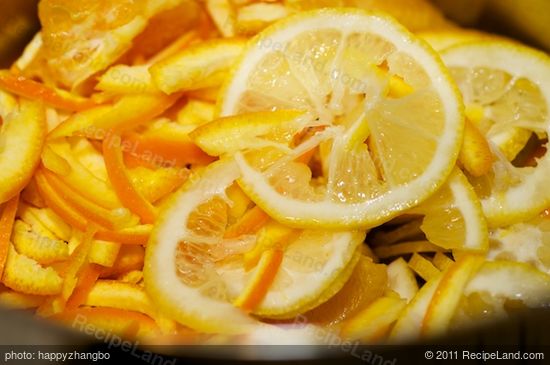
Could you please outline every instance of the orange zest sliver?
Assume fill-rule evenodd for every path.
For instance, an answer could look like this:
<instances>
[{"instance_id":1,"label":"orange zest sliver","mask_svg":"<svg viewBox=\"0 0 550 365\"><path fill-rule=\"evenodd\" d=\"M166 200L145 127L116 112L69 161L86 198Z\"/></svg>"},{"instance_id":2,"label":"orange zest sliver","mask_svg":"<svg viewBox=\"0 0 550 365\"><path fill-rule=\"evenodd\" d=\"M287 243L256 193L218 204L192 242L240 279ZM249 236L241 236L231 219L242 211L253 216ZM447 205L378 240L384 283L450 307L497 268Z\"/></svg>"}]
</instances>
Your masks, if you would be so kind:
<instances>
[{"instance_id":1,"label":"orange zest sliver","mask_svg":"<svg viewBox=\"0 0 550 365\"><path fill-rule=\"evenodd\" d=\"M204 152L190 140L185 141L176 139L163 138L158 136L141 136L136 133L128 133L123 136L122 145L129 145L133 146L130 155L138 159L142 155L154 155L160 160L165 163L170 163L174 167L183 167L189 164L207 164L217 159L208 155Z\"/></svg>"},{"instance_id":2,"label":"orange zest sliver","mask_svg":"<svg viewBox=\"0 0 550 365\"><path fill-rule=\"evenodd\" d=\"M116 229L116 223L110 218L112 213L108 210L90 201L66 185L59 177L43 168L43 173L45 178L53 189L57 191L67 203L73 207L86 218L103 227L110 229Z\"/></svg>"},{"instance_id":3,"label":"orange zest sliver","mask_svg":"<svg viewBox=\"0 0 550 365\"><path fill-rule=\"evenodd\" d=\"M7 257L10 244L10 239L17 209L19 200L19 194L5 203L3 209L2 213L0 217L0 280L3 274L5 264Z\"/></svg>"},{"instance_id":4,"label":"orange zest sliver","mask_svg":"<svg viewBox=\"0 0 550 365\"><path fill-rule=\"evenodd\" d=\"M52 187L42 172L40 170L35 173L35 179L37 186L39 192L49 208L50 208L65 221L77 229L83 231L87 228L88 220L75 209L67 205L62 196L59 195Z\"/></svg>"},{"instance_id":5,"label":"orange zest sliver","mask_svg":"<svg viewBox=\"0 0 550 365\"><path fill-rule=\"evenodd\" d=\"M0 71L0 87L17 95L33 100L41 101L50 106L60 109L70 111L82 111L93 107L97 105L95 101L73 95L56 90L41 83L20 75L16 75L7 71Z\"/></svg>"},{"instance_id":6,"label":"orange zest sliver","mask_svg":"<svg viewBox=\"0 0 550 365\"><path fill-rule=\"evenodd\" d=\"M109 178L118 197L125 207L140 217L143 223L154 223L156 216L156 210L135 188L132 184L128 176L123 163L123 157L121 147L115 140L115 135L111 135L103 141L103 151L106 168Z\"/></svg>"},{"instance_id":7,"label":"orange zest sliver","mask_svg":"<svg viewBox=\"0 0 550 365\"><path fill-rule=\"evenodd\" d=\"M262 209L256 206L246 212L237 222L232 225L226 230L224 234L224 238L235 238L240 236L244 234L248 234L253 233L257 231L268 222L270 218Z\"/></svg>"},{"instance_id":8,"label":"orange zest sliver","mask_svg":"<svg viewBox=\"0 0 550 365\"><path fill-rule=\"evenodd\" d=\"M275 278L283 258L283 251L279 249L271 249L263 252L253 277L239 297L234 301L234 305L247 312L249 312L253 310L260 304L267 293Z\"/></svg>"},{"instance_id":9,"label":"orange zest sliver","mask_svg":"<svg viewBox=\"0 0 550 365\"><path fill-rule=\"evenodd\" d=\"M95 283L98 279L103 269L100 265L88 263L83 269L78 281L77 285L72 294L67 301L66 306L67 310L75 309L84 303L90 291L93 287Z\"/></svg>"}]
</instances>

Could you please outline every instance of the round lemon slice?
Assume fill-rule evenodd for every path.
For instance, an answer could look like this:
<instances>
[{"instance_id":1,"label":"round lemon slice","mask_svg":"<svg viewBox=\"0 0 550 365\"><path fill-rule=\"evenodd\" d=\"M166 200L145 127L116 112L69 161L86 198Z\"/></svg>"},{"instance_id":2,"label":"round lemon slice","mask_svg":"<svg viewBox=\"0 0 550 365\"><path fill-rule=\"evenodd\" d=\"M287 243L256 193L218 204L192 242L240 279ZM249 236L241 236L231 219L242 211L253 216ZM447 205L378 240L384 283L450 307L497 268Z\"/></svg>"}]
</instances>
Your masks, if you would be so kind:
<instances>
[{"instance_id":1,"label":"round lemon slice","mask_svg":"<svg viewBox=\"0 0 550 365\"><path fill-rule=\"evenodd\" d=\"M195 175L166 205L159 217L147 247L143 274L147 292L158 307L166 316L199 331L213 333L245 333L258 324L247 312L263 317L278 318L287 318L306 311L324 302L340 290L350 276L359 258L359 246L365 238L365 232L353 231L320 231L291 229L274 222L254 223L259 229L240 234L229 221L228 213L232 204L228 190L239 176L239 171L235 162L230 159L221 159ZM278 262L271 259L279 253L283 253ZM256 298L256 305L250 305Z\"/></svg>"},{"instance_id":2,"label":"round lemon slice","mask_svg":"<svg viewBox=\"0 0 550 365\"><path fill-rule=\"evenodd\" d=\"M550 58L545 54L517 44L499 41L472 43L454 46L444 51L442 56L462 92L466 106L467 116L485 135L492 146L494 160L491 172L480 177L470 179L482 201L483 210L491 226L503 226L531 218L550 204L550 192L548 188L550 163L550 155L546 154L536 160L536 167L516 166L510 162L523 147L531 135L535 135L542 140L546 139L550 130Z\"/></svg>"},{"instance_id":3,"label":"round lemon slice","mask_svg":"<svg viewBox=\"0 0 550 365\"><path fill-rule=\"evenodd\" d=\"M460 97L435 52L393 20L385 16L352 9L326 9L299 14L286 19L266 29L251 40L232 73L219 101L219 113L222 117L247 113L283 110L302 111L301 124L318 129L313 135L289 146L291 152L284 150L286 157L267 167L251 162L259 153L245 149L235 155L242 176L239 183L252 200L276 220L295 227L366 228L382 223L424 200L442 185L452 170L460 145L463 127ZM313 176L307 164L293 160L309 150L316 150L324 168L320 176Z\"/></svg>"}]
</instances>

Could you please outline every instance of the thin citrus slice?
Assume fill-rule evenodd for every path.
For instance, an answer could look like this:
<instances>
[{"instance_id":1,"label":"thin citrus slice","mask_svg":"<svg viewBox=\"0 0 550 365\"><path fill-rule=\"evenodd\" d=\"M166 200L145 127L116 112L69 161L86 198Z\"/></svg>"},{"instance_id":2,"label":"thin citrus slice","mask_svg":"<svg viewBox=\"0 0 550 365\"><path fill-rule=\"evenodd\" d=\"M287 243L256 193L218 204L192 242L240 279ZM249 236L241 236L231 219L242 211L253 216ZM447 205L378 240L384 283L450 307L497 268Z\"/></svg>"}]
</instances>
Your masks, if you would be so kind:
<instances>
[{"instance_id":1,"label":"thin citrus slice","mask_svg":"<svg viewBox=\"0 0 550 365\"><path fill-rule=\"evenodd\" d=\"M488 230L479 199L465 176L459 169L455 169L446 184L426 201L417 207L413 208L410 213L419 213L424 215L421 228L430 242L446 249L456 249L474 251L486 251L488 246Z\"/></svg>"},{"instance_id":2,"label":"thin citrus slice","mask_svg":"<svg viewBox=\"0 0 550 365\"><path fill-rule=\"evenodd\" d=\"M258 167L249 160L258 152L246 149L235 156L243 176L239 183L253 201L277 220L290 225L304 227L370 227L381 223L425 199L439 187L450 173L458 152L463 127L460 97L435 53L394 21L386 16L350 9L325 9L300 14L285 19L266 29L250 41L226 85L219 102L221 116L276 110L298 110L306 112L305 126L322 127L311 136L291 141L292 152L266 169L266 165ZM322 176L313 176L307 164L292 161L297 157L318 146L324 167ZM332 24L342 24L337 29ZM397 90L396 85L405 85Z\"/></svg>"},{"instance_id":3,"label":"thin citrus slice","mask_svg":"<svg viewBox=\"0 0 550 365\"><path fill-rule=\"evenodd\" d=\"M262 229L257 234L252 229L238 236L226 234L232 228L228 223L229 201L225 193L239 176L237 165L233 160L223 159L212 164L188 181L166 206L160 214L146 250L144 277L146 289L151 298L165 315L189 327L206 332L231 333L245 331L256 325L256 321L232 304L245 290L249 290L249 283L260 280L256 274L265 268L261 260L250 270L245 270L244 253L254 249L255 242L260 240ZM263 299L252 308L252 313L265 317L288 318L312 308L326 301L342 287L349 277L358 258L357 249L364 238L364 232L305 231L297 231L293 239L279 248L284 251L277 273L267 291L263 293ZM274 248L281 243L273 241Z\"/></svg>"},{"instance_id":4,"label":"thin citrus slice","mask_svg":"<svg viewBox=\"0 0 550 365\"><path fill-rule=\"evenodd\" d=\"M468 116L484 134L490 143L495 160L489 173L480 177L470 179L482 201L483 211L491 226L500 226L514 223L534 216L550 204L550 194L547 188L550 164L550 154L545 154L536 160L536 167L515 166L511 161L523 147L530 135L535 135L540 139L547 138L550 127L550 57L544 53L513 43L493 41L495 42L478 42L454 46L444 51L442 56L463 94ZM527 133L527 139L522 136Z\"/></svg>"},{"instance_id":5,"label":"thin citrus slice","mask_svg":"<svg viewBox=\"0 0 550 365\"><path fill-rule=\"evenodd\" d=\"M422 333L429 336L438 335L442 334L446 332L459 304L462 293L471 278L483 263L483 258L480 256L467 254L458 258L458 260L445 271L429 304L422 323Z\"/></svg>"}]
</instances>

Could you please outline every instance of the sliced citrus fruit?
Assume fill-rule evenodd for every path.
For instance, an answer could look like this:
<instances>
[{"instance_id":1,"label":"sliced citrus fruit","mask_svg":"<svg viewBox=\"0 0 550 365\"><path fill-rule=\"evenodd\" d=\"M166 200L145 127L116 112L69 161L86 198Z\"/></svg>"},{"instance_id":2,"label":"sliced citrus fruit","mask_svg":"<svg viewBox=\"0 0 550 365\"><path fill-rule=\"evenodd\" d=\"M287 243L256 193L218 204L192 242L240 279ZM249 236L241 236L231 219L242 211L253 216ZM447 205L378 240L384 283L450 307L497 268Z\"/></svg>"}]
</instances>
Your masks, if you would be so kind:
<instances>
[{"instance_id":1,"label":"sliced citrus fruit","mask_svg":"<svg viewBox=\"0 0 550 365\"><path fill-rule=\"evenodd\" d=\"M525 263L505 260L500 260L484 263L476 274L469 281L464 290L461 302L453 320L455 326L462 328L466 326L478 326L489 321L501 320L511 314L515 309L536 308L546 307L550 301L550 276Z\"/></svg>"},{"instance_id":2,"label":"sliced citrus fruit","mask_svg":"<svg viewBox=\"0 0 550 365\"><path fill-rule=\"evenodd\" d=\"M515 224L507 227L495 229L491 233L490 248L488 254L488 259L495 260L507 260L526 263L531 265L543 272L550 274L550 220L545 217L538 217L529 221Z\"/></svg>"},{"instance_id":3,"label":"sliced citrus fruit","mask_svg":"<svg viewBox=\"0 0 550 365\"><path fill-rule=\"evenodd\" d=\"M255 234L254 228L237 235L227 233L233 227L228 224L229 201L225 193L238 177L239 173L236 163L229 159L223 159L210 165L193 177L184 186L167 204L157 220L156 227L147 246L144 273L145 286L151 298L165 315L189 327L206 332L242 332L258 324L232 303L249 288L249 283L260 280L256 274L266 268L259 259L258 264L246 271L243 254L253 249L262 231ZM278 271L262 300L249 311L259 316L274 318L290 318L323 303L340 290L350 276L359 257L358 248L364 237L364 232L305 231L297 231L293 239L282 246L276 239L270 244L284 251Z\"/></svg>"},{"instance_id":4,"label":"sliced citrus fruit","mask_svg":"<svg viewBox=\"0 0 550 365\"><path fill-rule=\"evenodd\" d=\"M455 169L446 184L426 201L408 213L424 215L421 227L429 242L447 249L456 249L474 251L486 251L488 246L488 230L479 199L465 176L459 169Z\"/></svg>"},{"instance_id":5,"label":"sliced citrus fruit","mask_svg":"<svg viewBox=\"0 0 550 365\"><path fill-rule=\"evenodd\" d=\"M45 138L46 132L46 123L44 110L40 103L30 101L20 98L18 107L11 113L2 119L0 134L0 202L5 202L22 190L31 178L34 171L40 160L40 155Z\"/></svg>"},{"instance_id":6,"label":"sliced citrus fruit","mask_svg":"<svg viewBox=\"0 0 550 365\"><path fill-rule=\"evenodd\" d=\"M283 20L268 28L251 40L226 85L219 104L220 116L276 110L297 110L307 112L305 126L320 127L312 136L293 140L286 157L271 165L258 167L250 160L256 152L249 149L235 155L242 174L239 183L254 202L276 219L290 225L304 227L370 227L381 223L425 199L439 187L450 173L458 152L463 125L460 98L435 53L389 17L351 9L325 9L300 14ZM319 146L324 166L323 176L312 177L308 165L292 161L304 153ZM392 80L400 79L409 93L392 92ZM331 24L345 24L336 29Z\"/></svg>"},{"instance_id":7,"label":"sliced citrus fruit","mask_svg":"<svg viewBox=\"0 0 550 365\"><path fill-rule=\"evenodd\" d=\"M417 35L431 45L435 50L439 52L445 49L458 44L478 41L483 40L491 40L500 38L496 35L482 32L477 30L470 29L452 28L454 29L436 30L430 30L418 32Z\"/></svg>"},{"instance_id":8,"label":"sliced citrus fruit","mask_svg":"<svg viewBox=\"0 0 550 365\"><path fill-rule=\"evenodd\" d=\"M476 272L483 263L483 258L480 256L467 254L458 258L456 262L443 272L443 275L427 308L422 324L422 333L429 336L438 335L442 334L446 332L459 304L464 288L467 286L470 279Z\"/></svg>"},{"instance_id":9,"label":"sliced citrus fruit","mask_svg":"<svg viewBox=\"0 0 550 365\"><path fill-rule=\"evenodd\" d=\"M536 160L536 167L515 166L511 161L524 146L531 135L535 135L541 139L547 138L550 125L550 58L544 53L513 43L493 41L457 45L444 51L442 56L462 92L466 106L467 116L485 135L491 145L495 159L490 172L480 177L470 179L482 201L483 211L491 226L511 224L532 217L549 205L550 197L547 187L550 155L546 154Z\"/></svg>"}]
</instances>

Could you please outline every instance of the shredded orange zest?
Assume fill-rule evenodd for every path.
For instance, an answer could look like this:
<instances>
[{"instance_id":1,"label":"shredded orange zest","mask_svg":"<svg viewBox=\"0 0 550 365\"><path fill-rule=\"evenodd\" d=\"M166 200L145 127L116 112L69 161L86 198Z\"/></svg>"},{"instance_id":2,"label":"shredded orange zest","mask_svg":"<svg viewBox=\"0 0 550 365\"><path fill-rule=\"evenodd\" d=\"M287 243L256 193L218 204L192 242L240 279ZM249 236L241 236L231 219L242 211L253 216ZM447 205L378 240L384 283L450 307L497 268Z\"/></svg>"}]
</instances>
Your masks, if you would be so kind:
<instances>
[{"instance_id":1,"label":"shredded orange zest","mask_svg":"<svg viewBox=\"0 0 550 365\"><path fill-rule=\"evenodd\" d=\"M125 207L140 217L143 223L154 223L156 216L156 209L135 189L130 180L124 166L122 152L120 145L115 142L120 141L120 136L116 135L112 135L104 140L103 145L103 152L108 175L112 185L117 195Z\"/></svg>"},{"instance_id":2,"label":"shredded orange zest","mask_svg":"<svg viewBox=\"0 0 550 365\"><path fill-rule=\"evenodd\" d=\"M279 249L271 249L264 252L261 257L256 270L252 279L239 297L234 302L233 304L247 312L249 312L256 308L261 302L267 293L275 278L283 258L283 251Z\"/></svg>"},{"instance_id":3,"label":"shredded orange zest","mask_svg":"<svg viewBox=\"0 0 550 365\"><path fill-rule=\"evenodd\" d=\"M169 163L171 167L184 167L190 164L207 164L217 159L208 155L204 152L190 140L184 140L165 138L157 136L141 136L136 133L128 133L123 136L122 145L128 145L132 146L132 154L139 159L139 156L148 155L154 155L161 161L165 163Z\"/></svg>"},{"instance_id":4,"label":"shredded orange zest","mask_svg":"<svg viewBox=\"0 0 550 365\"><path fill-rule=\"evenodd\" d=\"M270 217L263 210L257 206L255 206L249 210L235 223L226 230L224 234L224 238L233 238L238 237L245 234L250 234L256 232L269 221Z\"/></svg>"},{"instance_id":5,"label":"shredded orange zest","mask_svg":"<svg viewBox=\"0 0 550 365\"><path fill-rule=\"evenodd\" d=\"M70 111L82 111L93 107L97 105L95 101L73 95L54 89L36 81L27 78L21 75L16 75L7 71L0 71L0 87L17 95L25 97L29 99L40 101L50 106L60 109Z\"/></svg>"},{"instance_id":6,"label":"shredded orange zest","mask_svg":"<svg viewBox=\"0 0 550 365\"><path fill-rule=\"evenodd\" d=\"M88 295L90 291L93 287L98 279L103 269L100 265L88 263L82 271L76 287L74 291L67 301L66 306L66 310L71 310L77 308L85 302Z\"/></svg>"}]
</instances>

